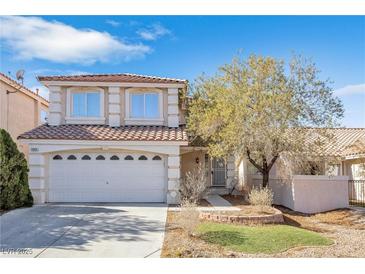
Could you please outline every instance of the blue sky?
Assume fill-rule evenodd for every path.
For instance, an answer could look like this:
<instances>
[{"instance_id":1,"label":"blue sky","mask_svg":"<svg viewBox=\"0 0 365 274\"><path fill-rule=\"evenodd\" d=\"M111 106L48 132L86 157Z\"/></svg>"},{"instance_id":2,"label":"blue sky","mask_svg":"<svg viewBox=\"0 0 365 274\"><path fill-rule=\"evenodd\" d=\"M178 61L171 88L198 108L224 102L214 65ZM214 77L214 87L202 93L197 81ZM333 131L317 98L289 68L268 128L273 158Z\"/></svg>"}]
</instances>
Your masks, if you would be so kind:
<instances>
[{"instance_id":1,"label":"blue sky","mask_svg":"<svg viewBox=\"0 0 365 274\"><path fill-rule=\"evenodd\" d=\"M349 127L365 127L365 17L341 16L121 16L39 16L35 17L1 17L1 72L8 74L9 70L13 76L19 68L25 69L25 85L33 89L40 86L34 75L47 75L97 73L118 73L125 72L188 79L192 81L202 73L213 74L219 66L230 61L241 49L246 56L251 53L289 59L293 52L313 59L322 72L321 77L332 79L335 92L342 99L346 110L343 125Z\"/></svg>"}]
</instances>

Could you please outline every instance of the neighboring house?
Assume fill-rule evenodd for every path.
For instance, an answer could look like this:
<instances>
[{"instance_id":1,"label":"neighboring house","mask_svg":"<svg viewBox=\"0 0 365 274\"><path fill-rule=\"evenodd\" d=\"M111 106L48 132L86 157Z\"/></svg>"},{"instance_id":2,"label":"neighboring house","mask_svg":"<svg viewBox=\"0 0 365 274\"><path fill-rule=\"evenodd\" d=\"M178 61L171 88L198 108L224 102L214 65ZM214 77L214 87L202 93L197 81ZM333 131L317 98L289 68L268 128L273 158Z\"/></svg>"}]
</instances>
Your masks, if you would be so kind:
<instances>
[{"instance_id":1,"label":"neighboring house","mask_svg":"<svg viewBox=\"0 0 365 274\"><path fill-rule=\"evenodd\" d=\"M183 80L128 74L111 74L104 75L60 76L38 77L39 81L49 88L50 96L50 106L48 123L23 134L19 138L30 147L29 166L30 164L29 183L36 203L53 202L166 202L172 204L179 202L179 183L183 174L196 167L198 162L208 162L216 173L209 177L213 185L218 185L225 188L233 177L234 163L229 164L227 169L223 160L210 160L204 149L189 147L187 134L185 130L185 115L184 104L179 95L187 90L187 81Z\"/></svg>"},{"instance_id":2,"label":"neighboring house","mask_svg":"<svg viewBox=\"0 0 365 274\"><path fill-rule=\"evenodd\" d=\"M275 164L270 173L270 178L269 187L274 191L274 203L279 204L300 212L309 213L314 213L346 207L350 204L357 204L365 203L365 128L333 128L328 131L333 134L333 139L325 145L323 153L328 156L328 159L332 158L331 162L324 162L316 164L309 174L298 172L289 180L285 178ZM239 166L239 183L238 188L248 192L254 187L260 187L262 183L262 176L258 173L256 168L247 161L243 160ZM311 173L315 173L314 177Z\"/></svg>"},{"instance_id":3,"label":"neighboring house","mask_svg":"<svg viewBox=\"0 0 365 274\"><path fill-rule=\"evenodd\" d=\"M333 128L327 130L332 137L331 141L323 147L323 154L324 152L328 158L334 157L332 162L324 162L317 166L316 175L339 176L349 176L349 180L365 180L365 128ZM240 165L240 179L244 179L244 173L246 173L246 181L250 181L250 177L256 177L260 176L256 168L247 161L242 161ZM275 178L279 175L275 164L270 173L271 178ZM312 175L308 174L298 173L297 175Z\"/></svg>"},{"instance_id":4,"label":"neighboring house","mask_svg":"<svg viewBox=\"0 0 365 274\"><path fill-rule=\"evenodd\" d=\"M0 128L6 129L17 144L19 149L28 157L28 146L20 143L17 138L20 134L33 128L45 122L49 104L47 100L35 92L32 91L16 81L5 75L0 72Z\"/></svg>"}]
</instances>

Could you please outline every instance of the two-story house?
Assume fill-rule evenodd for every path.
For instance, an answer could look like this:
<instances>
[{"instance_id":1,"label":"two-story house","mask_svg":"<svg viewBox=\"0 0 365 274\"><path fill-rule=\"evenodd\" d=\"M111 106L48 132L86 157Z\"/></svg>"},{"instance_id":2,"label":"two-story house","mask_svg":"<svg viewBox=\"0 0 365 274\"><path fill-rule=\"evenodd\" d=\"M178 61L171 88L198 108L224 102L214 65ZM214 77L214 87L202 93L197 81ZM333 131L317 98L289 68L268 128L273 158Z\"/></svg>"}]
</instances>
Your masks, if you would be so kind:
<instances>
[{"instance_id":1,"label":"two-story house","mask_svg":"<svg viewBox=\"0 0 365 274\"><path fill-rule=\"evenodd\" d=\"M184 108L179 95L187 89L187 80L182 80L130 74L110 74L104 75L59 76L39 76L38 80L48 88L50 93L50 105L48 123L23 134L19 138L30 147L29 163L30 167L29 182L36 203L55 202L166 202L172 204L179 202L179 185L181 177L188 171L193 169L200 163L205 162L211 185L227 190L230 186L234 173L233 158L227 161L210 159L203 148L189 146L185 125Z\"/></svg>"},{"instance_id":2,"label":"two-story house","mask_svg":"<svg viewBox=\"0 0 365 274\"><path fill-rule=\"evenodd\" d=\"M5 129L16 143L20 151L24 153L27 158L28 156L28 146L19 142L16 138L22 133L32 129L40 124L45 123L45 119L47 115L49 103L45 98L41 97L38 93L31 90L3 73L0 73L0 128Z\"/></svg>"}]
</instances>

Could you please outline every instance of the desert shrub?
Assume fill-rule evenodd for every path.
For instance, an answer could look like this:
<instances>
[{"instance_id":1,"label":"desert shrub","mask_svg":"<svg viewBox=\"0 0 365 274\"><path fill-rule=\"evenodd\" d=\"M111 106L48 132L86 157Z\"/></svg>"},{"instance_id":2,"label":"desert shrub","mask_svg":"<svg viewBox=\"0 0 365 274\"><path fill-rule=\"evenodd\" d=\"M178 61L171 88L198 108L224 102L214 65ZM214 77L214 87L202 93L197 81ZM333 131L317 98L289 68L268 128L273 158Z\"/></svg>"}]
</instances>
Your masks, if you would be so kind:
<instances>
[{"instance_id":1,"label":"desert shrub","mask_svg":"<svg viewBox=\"0 0 365 274\"><path fill-rule=\"evenodd\" d=\"M187 234L191 236L194 235L198 225L199 225L199 212L197 209L197 204L189 201L190 200L183 200L181 203L181 209L179 213L177 218L177 222L178 226L182 228Z\"/></svg>"},{"instance_id":2,"label":"desert shrub","mask_svg":"<svg viewBox=\"0 0 365 274\"><path fill-rule=\"evenodd\" d=\"M272 190L267 187L263 188L253 188L250 193L249 196L249 201L251 205L258 206L271 206L273 203L273 198L274 194L273 194Z\"/></svg>"},{"instance_id":3,"label":"desert shrub","mask_svg":"<svg viewBox=\"0 0 365 274\"><path fill-rule=\"evenodd\" d=\"M188 202L197 204L200 199L202 198L206 191L208 186L207 177L204 166L200 163L194 171L190 171L186 173L185 178L182 179L180 186L180 191L181 199Z\"/></svg>"},{"instance_id":4,"label":"desert shrub","mask_svg":"<svg viewBox=\"0 0 365 274\"><path fill-rule=\"evenodd\" d=\"M24 206L32 206L33 202L33 198L28 183L28 166L24 154L19 151L15 143L7 131L3 129L0 129L0 209L11 209Z\"/></svg>"}]
</instances>

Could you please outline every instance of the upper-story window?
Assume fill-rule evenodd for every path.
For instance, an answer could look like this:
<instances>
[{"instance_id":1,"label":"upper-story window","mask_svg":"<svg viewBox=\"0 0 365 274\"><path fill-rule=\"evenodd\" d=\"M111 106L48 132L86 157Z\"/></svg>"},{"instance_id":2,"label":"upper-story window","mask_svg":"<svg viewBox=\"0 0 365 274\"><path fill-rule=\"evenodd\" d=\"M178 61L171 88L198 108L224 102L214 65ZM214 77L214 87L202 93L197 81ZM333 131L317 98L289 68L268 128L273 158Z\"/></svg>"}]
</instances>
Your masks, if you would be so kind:
<instances>
[{"instance_id":1,"label":"upper-story window","mask_svg":"<svg viewBox=\"0 0 365 274\"><path fill-rule=\"evenodd\" d=\"M164 112L164 90L156 88L127 88L125 91L125 125L164 125L164 118L166 115Z\"/></svg>"},{"instance_id":2,"label":"upper-story window","mask_svg":"<svg viewBox=\"0 0 365 274\"><path fill-rule=\"evenodd\" d=\"M159 96L159 93L149 93L145 92L147 93L132 93L130 96L130 117L133 118L145 118L149 119L158 118L160 117Z\"/></svg>"},{"instance_id":3,"label":"upper-story window","mask_svg":"<svg viewBox=\"0 0 365 274\"><path fill-rule=\"evenodd\" d=\"M72 93L72 117L99 117L101 116L100 107L100 102L101 98L100 93L99 91L88 91L86 92L76 92Z\"/></svg>"},{"instance_id":4,"label":"upper-story window","mask_svg":"<svg viewBox=\"0 0 365 274\"><path fill-rule=\"evenodd\" d=\"M66 106L66 115L65 119L67 124L105 124L104 101L104 89L97 87L72 87L67 89Z\"/></svg>"}]
</instances>

